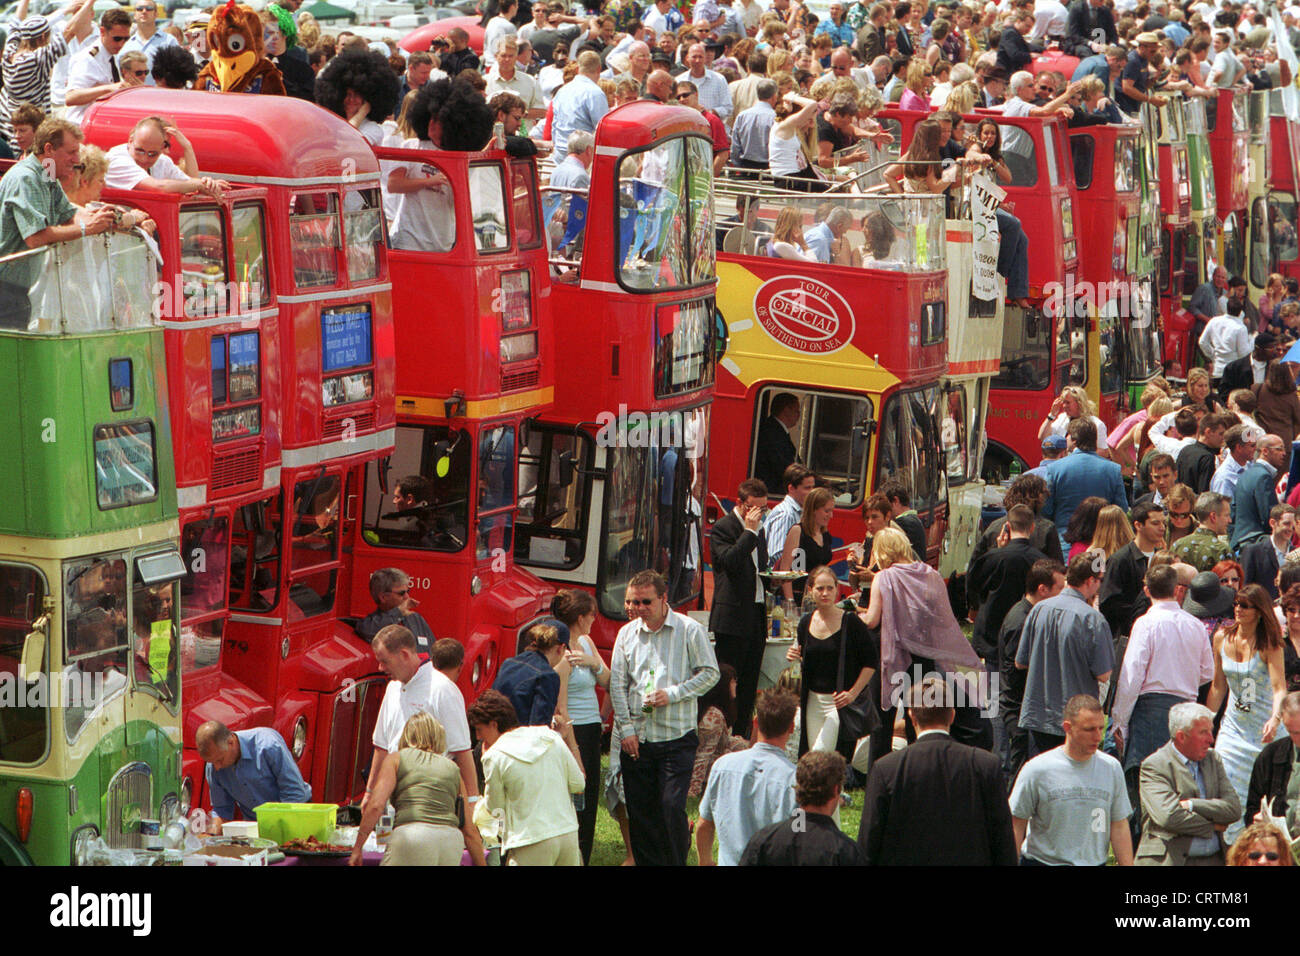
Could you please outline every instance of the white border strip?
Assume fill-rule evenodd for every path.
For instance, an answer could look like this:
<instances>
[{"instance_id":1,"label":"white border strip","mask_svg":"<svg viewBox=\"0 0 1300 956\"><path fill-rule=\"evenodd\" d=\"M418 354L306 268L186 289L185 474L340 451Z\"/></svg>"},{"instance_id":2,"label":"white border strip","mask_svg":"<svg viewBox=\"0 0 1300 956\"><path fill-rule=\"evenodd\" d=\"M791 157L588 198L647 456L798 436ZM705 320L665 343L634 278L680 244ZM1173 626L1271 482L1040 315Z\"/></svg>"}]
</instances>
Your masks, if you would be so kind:
<instances>
[{"instance_id":1,"label":"white border strip","mask_svg":"<svg viewBox=\"0 0 1300 956\"><path fill-rule=\"evenodd\" d=\"M248 327L258 324L264 319L277 317L279 313L278 307L269 307L256 312L229 316L204 319L186 320L173 319L161 320L162 328L176 330L186 330L207 328L227 324Z\"/></svg>"},{"instance_id":2,"label":"white border strip","mask_svg":"<svg viewBox=\"0 0 1300 956\"><path fill-rule=\"evenodd\" d=\"M349 298L381 292L390 291L392 287L392 283L380 283L374 285L348 289L330 290L321 292L297 295L280 295L277 300L281 303L299 303Z\"/></svg>"},{"instance_id":3,"label":"white border strip","mask_svg":"<svg viewBox=\"0 0 1300 956\"><path fill-rule=\"evenodd\" d=\"M347 440L341 440L325 444L296 449L282 449L282 466L288 468L297 468L309 466L331 460L361 453L372 452L395 445L395 427Z\"/></svg>"},{"instance_id":4,"label":"white border strip","mask_svg":"<svg viewBox=\"0 0 1300 956\"><path fill-rule=\"evenodd\" d=\"M292 187L303 186L336 185L348 185L365 182L378 182L380 178L379 171L344 175L297 178L255 176L247 177L207 171L204 175L222 179L228 182L253 185L271 185Z\"/></svg>"}]
</instances>

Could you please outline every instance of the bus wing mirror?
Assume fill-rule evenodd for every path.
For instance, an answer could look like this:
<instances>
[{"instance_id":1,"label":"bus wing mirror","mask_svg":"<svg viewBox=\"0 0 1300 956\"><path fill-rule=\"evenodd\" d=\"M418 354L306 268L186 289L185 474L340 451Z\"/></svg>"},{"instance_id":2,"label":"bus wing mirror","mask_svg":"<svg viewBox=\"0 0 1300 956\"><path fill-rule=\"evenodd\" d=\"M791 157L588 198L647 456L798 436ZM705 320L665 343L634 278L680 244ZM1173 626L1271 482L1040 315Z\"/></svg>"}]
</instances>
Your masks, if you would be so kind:
<instances>
[{"instance_id":1,"label":"bus wing mirror","mask_svg":"<svg viewBox=\"0 0 1300 956\"><path fill-rule=\"evenodd\" d=\"M383 495L389 494L389 489L388 474L391 467L391 456L386 456L377 463L377 472L376 476L378 485L380 490Z\"/></svg>"},{"instance_id":2,"label":"bus wing mirror","mask_svg":"<svg viewBox=\"0 0 1300 956\"><path fill-rule=\"evenodd\" d=\"M49 614L44 614L33 623L33 629L27 634L23 646L20 666L22 677L28 684L37 681L42 673L46 647L46 634L49 624Z\"/></svg>"},{"instance_id":3,"label":"bus wing mirror","mask_svg":"<svg viewBox=\"0 0 1300 956\"><path fill-rule=\"evenodd\" d=\"M571 451L560 452L557 461L559 488L567 488L573 483L576 472L575 454Z\"/></svg>"}]
</instances>

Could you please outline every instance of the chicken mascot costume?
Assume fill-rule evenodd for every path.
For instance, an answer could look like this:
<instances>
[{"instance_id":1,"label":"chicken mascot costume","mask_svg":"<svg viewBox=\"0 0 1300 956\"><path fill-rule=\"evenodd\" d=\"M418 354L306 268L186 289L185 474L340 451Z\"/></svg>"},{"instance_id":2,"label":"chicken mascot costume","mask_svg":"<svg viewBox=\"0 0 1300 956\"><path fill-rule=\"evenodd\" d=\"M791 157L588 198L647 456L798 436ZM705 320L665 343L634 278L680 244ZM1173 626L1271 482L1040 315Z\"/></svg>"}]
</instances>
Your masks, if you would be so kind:
<instances>
[{"instance_id":1,"label":"chicken mascot costume","mask_svg":"<svg viewBox=\"0 0 1300 956\"><path fill-rule=\"evenodd\" d=\"M265 55L263 27L258 13L249 6L227 0L224 6L216 8L210 17L207 32L207 40L211 59L200 72L194 85L196 89L218 92L235 92L286 95L280 69Z\"/></svg>"}]
</instances>

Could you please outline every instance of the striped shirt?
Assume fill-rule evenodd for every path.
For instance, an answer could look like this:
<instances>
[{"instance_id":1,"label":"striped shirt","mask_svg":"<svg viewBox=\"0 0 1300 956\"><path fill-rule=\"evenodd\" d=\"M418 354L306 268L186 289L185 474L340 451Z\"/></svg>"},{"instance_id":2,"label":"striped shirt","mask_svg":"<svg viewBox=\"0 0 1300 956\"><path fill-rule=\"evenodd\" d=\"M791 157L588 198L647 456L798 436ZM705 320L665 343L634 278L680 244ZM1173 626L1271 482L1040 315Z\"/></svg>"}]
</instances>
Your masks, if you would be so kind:
<instances>
[{"instance_id":1,"label":"striped shirt","mask_svg":"<svg viewBox=\"0 0 1300 956\"><path fill-rule=\"evenodd\" d=\"M19 103L32 103L47 113L51 110L50 95L50 77L58 60L66 54L67 46L61 31L51 29L52 36L46 45L35 50L18 52L20 38L16 29L11 31L4 49L3 62L0 72L3 76L3 89L0 93L0 134L16 148L10 115Z\"/></svg>"},{"instance_id":2,"label":"striped shirt","mask_svg":"<svg viewBox=\"0 0 1300 956\"><path fill-rule=\"evenodd\" d=\"M719 679L719 669L704 627L692 619L669 609L666 619L658 630L650 632L641 619L632 620L620 629L611 657L611 678L609 690L614 712L614 740L620 741L635 734L645 744L678 740L696 729L698 717L695 699L710 689ZM652 681L654 690L667 690L670 703L647 714L642 713L643 697Z\"/></svg>"},{"instance_id":3,"label":"striped shirt","mask_svg":"<svg viewBox=\"0 0 1300 956\"><path fill-rule=\"evenodd\" d=\"M785 543L789 530L801 521L802 507L789 494L774 508L770 510L764 521L761 530L769 558L769 567L774 568L781 558Z\"/></svg>"},{"instance_id":4,"label":"striped shirt","mask_svg":"<svg viewBox=\"0 0 1300 956\"><path fill-rule=\"evenodd\" d=\"M696 77L688 72L681 75L678 81L689 81L697 88L700 105L705 109L714 110L724 121L733 113L733 107L729 86L726 80L718 73L707 69L702 77Z\"/></svg>"}]
</instances>

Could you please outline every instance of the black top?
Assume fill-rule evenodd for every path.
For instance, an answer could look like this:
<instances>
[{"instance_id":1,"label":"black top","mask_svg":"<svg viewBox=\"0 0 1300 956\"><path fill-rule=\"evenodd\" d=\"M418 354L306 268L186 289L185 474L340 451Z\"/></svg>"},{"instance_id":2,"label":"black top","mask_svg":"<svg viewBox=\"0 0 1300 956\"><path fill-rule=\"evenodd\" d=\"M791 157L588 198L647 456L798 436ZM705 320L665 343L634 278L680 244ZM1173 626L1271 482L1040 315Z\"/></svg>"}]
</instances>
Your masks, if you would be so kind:
<instances>
[{"instance_id":1,"label":"black top","mask_svg":"<svg viewBox=\"0 0 1300 956\"><path fill-rule=\"evenodd\" d=\"M842 833L829 816L797 810L795 818L773 824L759 831L749 842L740 860L739 866L866 866L866 860L859 846Z\"/></svg>"},{"instance_id":2,"label":"black top","mask_svg":"<svg viewBox=\"0 0 1300 956\"><path fill-rule=\"evenodd\" d=\"M816 121L818 142L830 141L833 151L839 151L853 146L856 140L851 131L842 131L837 129L828 122L823 114L819 113Z\"/></svg>"},{"instance_id":3,"label":"black top","mask_svg":"<svg viewBox=\"0 0 1300 956\"><path fill-rule=\"evenodd\" d=\"M1003 547L988 551L971 564L966 581L968 603L978 610L972 634L972 643L977 653L988 662L997 662L997 633L1008 610L1025 595L1027 576L1034 562L1046 559L1046 555L1034 547L1029 539L1014 539Z\"/></svg>"},{"instance_id":4,"label":"black top","mask_svg":"<svg viewBox=\"0 0 1300 956\"><path fill-rule=\"evenodd\" d=\"M1000 660L1000 675L999 706L1000 714L1018 714L1023 700L1027 671L1016 668L1015 661L1024 624L1033 605L1024 597L1012 607L1004 619L998 637Z\"/></svg>"},{"instance_id":5,"label":"black top","mask_svg":"<svg viewBox=\"0 0 1300 956\"><path fill-rule=\"evenodd\" d=\"M1295 649L1289 636L1284 639L1284 670L1287 692L1300 691L1300 656Z\"/></svg>"},{"instance_id":6,"label":"black top","mask_svg":"<svg viewBox=\"0 0 1300 956\"><path fill-rule=\"evenodd\" d=\"M997 65L1007 71L1008 75L1021 70L1026 70L1032 61L1033 55L1031 46L1027 43L1023 35L1012 26L1008 26L1002 32L997 50Z\"/></svg>"},{"instance_id":7,"label":"black top","mask_svg":"<svg viewBox=\"0 0 1300 956\"><path fill-rule=\"evenodd\" d=\"M384 627L398 623L410 630L415 637L417 653L422 661L427 661L433 644L436 639L429 625L419 613L413 612L404 615L397 607L384 612L376 610L359 621L355 626L356 633L369 642Z\"/></svg>"},{"instance_id":8,"label":"black top","mask_svg":"<svg viewBox=\"0 0 1300 956\"><path fill-rule=\"evenodd\" d=\"M1176 461L1178 482L1186 485L1199 495L1208 490L1216 467L1216 452L1198 439L1184 447L1180 452Z\"/></svg>"},{"instance_id":9,"label":"black top","mask_svg":"<svg viewBox=\"0 0 1300 956\"><path fill-rule=\"evenodd\" d=\"M1148 567L1149 559L1142 554L1135 539L1126 544L1115 552L1106 563L1105 572L1099 594L1099 608L1106 619L1113 636L1117 637L1131 633L1139 598L1143 597L1144 578Z\"/></svg>"},{"instance_id":10,"label":"black top","mask_svg":"<svg viewBox=\"0 0 1300 956\"><path fill-rule=\"evenodd\" d=\"M803 687L815 693L828 694L851 687L864 667L879 668L879 652L870 640L867 627L855 613L844 612L839 631L824 639L814 638L810 631L811 613L803 615L798 624L796 639L802 653L802 671ZM845 658L844 687L836 687L841 640L847 640Z\"/></svg>"},{"instance_id":11,"label":"black top","mask_svg":"<svg viewBox=\"0 0 1300 956\"><path fill-rule=\"evenodd\" d=\"M784 484L784 471L788 466L796 461L797 451L784 425L773 416L769 415L760 424L757 440L754 476L764 482L770 495L784 495L786 491Z\"/></svg>"},{"instance_id":12,"label":"black top","mask_svg":"<svg viewBox=\"0 0 1300 956\"><path fill-rule=\"evenodd\" d=\"M824 544L819 544L799 526L795 526L800 528L798 548L803 553L804 561L803 567L809 571L822 565L827 565L831 563L832 553L829 530L822 533ZM792 588L796 605L801 603L807 581L806 578L800 581L793 582Z\"/></svg>"},{"instance_id":13,"label":"black top","mask_svg":"<svg viewBox=\"0 0 1300 956\"><path fill-rule=\"evenodd\" d=\"M1126 80L1131 81L1138 91L1145 94L1148 88L1147 61L1134 49L1129 54L1122 72L1119 82L1116 86L1114 99L1118 107L1125 112L1132 113L1138 112L1141 104L1124 93L1124 84Z\"/></svg>"},{"instance_id":14,"label":"black top","mask_svg":"<svg viewBox=\"0 0 1300 956\"><path fill-rule=\"evenodd\" d=\"M918 514L914 511L907 511L892 519L907 536L912 546L916 560L923 562L927 562L928 548L925 527Z\"/></svg>"}]
</instances>

